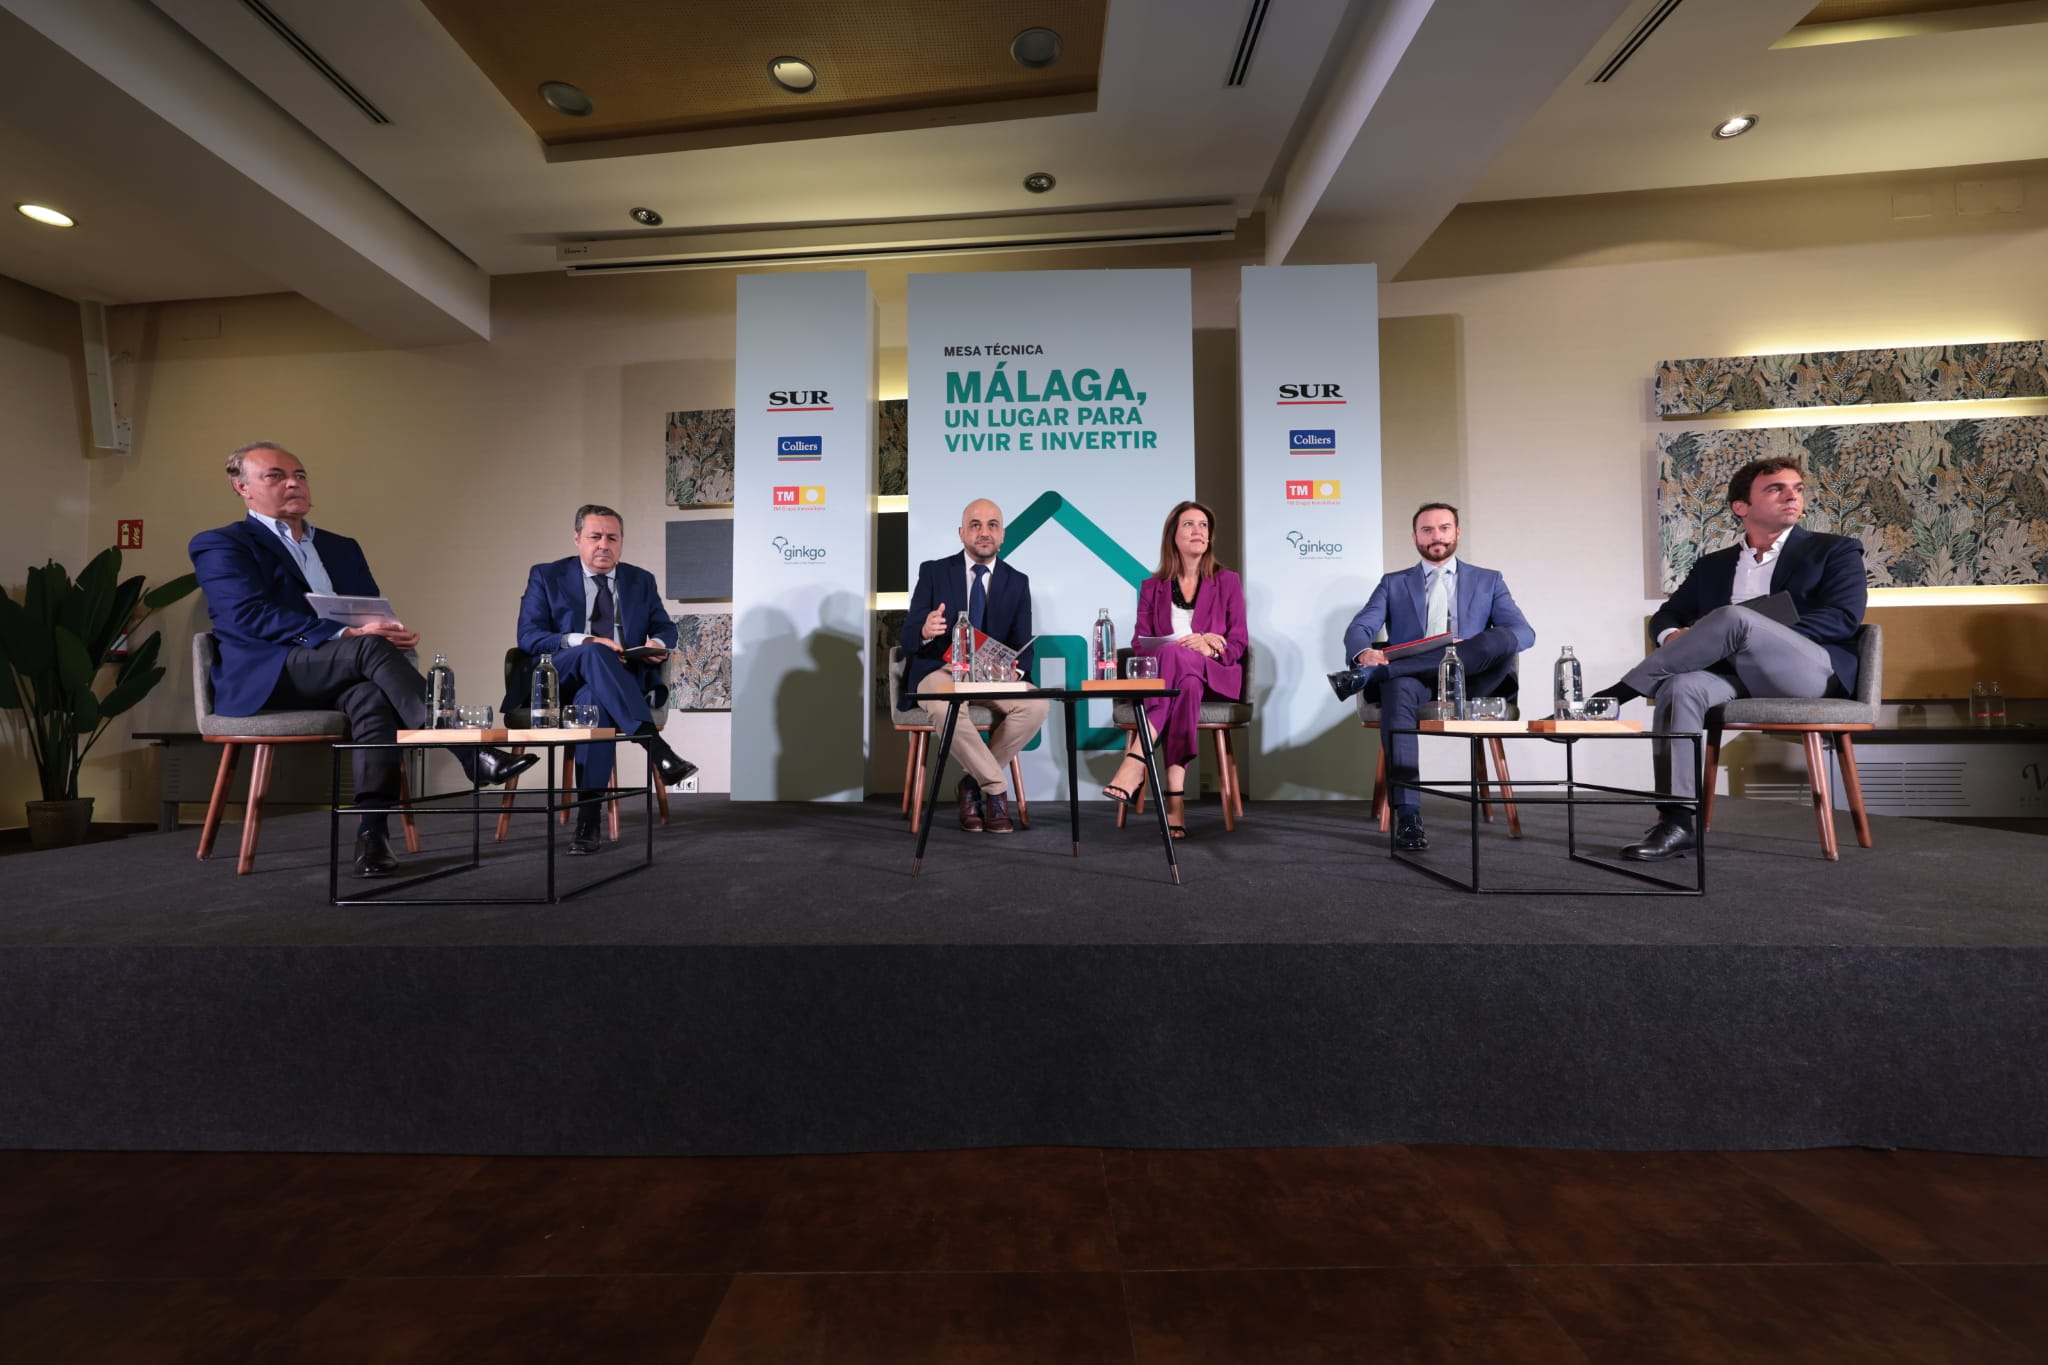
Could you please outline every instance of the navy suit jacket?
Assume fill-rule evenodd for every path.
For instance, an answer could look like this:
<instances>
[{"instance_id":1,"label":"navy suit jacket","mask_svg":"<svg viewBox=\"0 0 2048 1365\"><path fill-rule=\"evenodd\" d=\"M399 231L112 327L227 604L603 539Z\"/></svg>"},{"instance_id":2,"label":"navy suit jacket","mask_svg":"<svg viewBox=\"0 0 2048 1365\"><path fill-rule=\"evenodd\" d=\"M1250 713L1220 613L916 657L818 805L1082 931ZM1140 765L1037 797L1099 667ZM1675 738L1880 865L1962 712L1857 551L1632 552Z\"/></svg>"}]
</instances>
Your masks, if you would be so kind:
<instances>
[{"instance_id":1,"label":"navy suit jacket","mask_svg":"<svg viewBox=\"0 0 2048 1365\"><path fill-rule=\"evenodd\" d=\"M1363 608L1354 616L1344 635L1344 656L1347 663L1371 645L1383 625L1391 642L1401 644L1427 635L1427 577L1420 562L1408 569L1384 575ZM1513 630L1519 651L1532 649L1536 634L1512 597L1501 573L1461 560L1455 577L1457 634L1468 638L1494 626Z\"/></svg>"},{"instance_id":2,"label":"navy suit jacket","mask_svg":"<svg viewBox=\"0 0 2048 1365\"><path fill-rule=\"evenodd\" d=\"M196 535L187 548L206 601L219 651L213 678L216 713L229 716L253 716L267 704L278 683L286 654L293 648L318 646L341 634L342 625L316 617L304 599L310 588L297 562L271 529L245 516L241 521ZM337 594L353 596L382 595L359 545L353 539L316 527L314 546Z\"/></svg>"},{"instance_id":3,"label":"navy suit jacket","mask_svg":"<svg viewBox=\"0 0 2048 1365\"><path fill-rule=\"evenodd\" d=\"M517 632L518 646L536 660L542 654L564 651L564 634L589 632L584 600L584 578L580 558L573 556L532 567L520 605ZM678 640L677 627L663 605L653 573L620 561L612 573L620 642L629 649L653 638L673 648ZM638 665L636 673L646 690L660 691L662 681L660 665ZM531 682L516 677L506 700L507 707L526 706Z\"/></svg>"},{"instance_id":4,"label":"navy suit jacket","mask_svg":"<svg viewBox=\"0 0 2048 1365\"><path fill-rule=\"evenodd\" d=\"M1859 671L1853 640L1863 621L1868 591L1862 544L1856 539L1792 528L1773 568L1771 592L1788 592L1800 616L1792 629L1826 648L1844 695L1854 695ZM1743 542L1701 557L1678 589L1652 616L1650 631L1653 639L1668 629L1691 626L1708 613L1731 603L1738 560Z\"/></svg>"},{"instance_id":5,"label":"navy suit jacket","mask_svg":"<svg viewBox=\"0 0 2048 1365\"><path fill-rule=\"evenodd\" d=\"M927 616L941 603L945 604L949 626L967 606L967 573L964 553L957 553L921 564L904 623L901 644L906 659L902 693L913 693L923 679L943 666L943 657L950 643L950 631L930 641L922 640L922 627ZM1034 637L1028 576L999 559L989 575L982 632L1013 649ZM1026 649L1017 662L1028 674L1035 650ZM912 702L901 709L916 709Z\"/></svg>"}]
</instances>

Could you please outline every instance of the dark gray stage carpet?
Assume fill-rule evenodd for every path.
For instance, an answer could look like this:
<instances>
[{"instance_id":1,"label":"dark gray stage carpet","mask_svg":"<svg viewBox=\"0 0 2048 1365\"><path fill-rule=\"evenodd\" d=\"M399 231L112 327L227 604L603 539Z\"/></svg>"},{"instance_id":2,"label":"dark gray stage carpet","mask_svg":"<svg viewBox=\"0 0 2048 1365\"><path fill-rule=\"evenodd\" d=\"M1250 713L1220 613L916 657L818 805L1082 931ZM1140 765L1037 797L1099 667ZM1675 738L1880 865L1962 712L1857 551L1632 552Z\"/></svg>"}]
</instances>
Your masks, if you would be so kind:
<instances>
[{"instance_id":1,"label":"dark gray stage carpet","mask_svg":"<svg viewBox=\"0 0 2048 1365\"><path fill-rule=\"evenodd\" d=\"M325 816L272 821L255 874L234 877L231 828L215 861L196 863L192 831L6 860L0 955L0 1146L492 1152L798 1152L1043 1143L1127 1146L1225 1146L1420 1141L1633 1148L1871 1145L2048 1154L2048 839L2002 831L1879 819L1875 846L1825 864L1802 807L1726 801L1717 812L1705 898L1466 896L1393 862L1359 805L1255 804L1230 836L1213 802L1195 807L1180 888L1168 884L1154 824L1116 831L1108 807L1084 807L1081 858L1073 858L1064 805L1037 802L1033 829L1005 838L936 829L922 877L910 877L911 839L891 805L756 807L705 798L679 802L652 869L560 907L327 906ZM1564 861L1562 816L1525 807L1525 841L1484 830L1488 878L1600 890L1628 883ZM538 878L532 820L484 869L433 882L435 893L530 894ZM639 851L630 820L624 845L560 865L565 884L613 870ZM1432 820L1433 858L1464 868L1462 832L1448 812ZM1582 847L1612 848L1637 826L1600 814L1581 821ZM414 867L468 848L468 829L442 819Z\"/></svg>"}]
</instances>

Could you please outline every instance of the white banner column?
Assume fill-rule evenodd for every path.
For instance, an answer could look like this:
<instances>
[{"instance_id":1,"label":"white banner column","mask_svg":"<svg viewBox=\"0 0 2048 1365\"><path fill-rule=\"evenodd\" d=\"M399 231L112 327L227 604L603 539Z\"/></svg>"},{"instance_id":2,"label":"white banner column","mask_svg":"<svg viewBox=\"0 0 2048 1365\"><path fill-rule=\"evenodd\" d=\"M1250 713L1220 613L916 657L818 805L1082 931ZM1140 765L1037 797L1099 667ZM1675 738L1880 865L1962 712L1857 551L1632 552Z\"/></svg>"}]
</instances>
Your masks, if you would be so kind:
<instances>
[{"instance_id":1,"label":"white banner column","mask_svg":"<svg viewBox=\"0 0 2048 1365\"><path fill-rule=\"evenodd\" d=\"M738 286L734 495L732 789L733 800L861 800L865 789L871 681L870 649L874 528L873 479L877 373L875 304L863 272L740 276Z\"/></svg>"},{"instance_id":2,"label":"white banner column","mask_svg":"<svg viewBox=\"0 0 2048 1365\"><path fill-rule=\"evenodd\" d=\"M1377 270L1369 265L1248 267L1243 271L1239 306L1242 505L1247 608L1256 666L1256 703L1246 786L1256 797L1271 799L1362 798L1371 783L1371 749L1351 704L1338 704L1324 677L1342 663L1342 631L1370 594L1382 571L1380 414Z\"/></svg>"}]
</instances>

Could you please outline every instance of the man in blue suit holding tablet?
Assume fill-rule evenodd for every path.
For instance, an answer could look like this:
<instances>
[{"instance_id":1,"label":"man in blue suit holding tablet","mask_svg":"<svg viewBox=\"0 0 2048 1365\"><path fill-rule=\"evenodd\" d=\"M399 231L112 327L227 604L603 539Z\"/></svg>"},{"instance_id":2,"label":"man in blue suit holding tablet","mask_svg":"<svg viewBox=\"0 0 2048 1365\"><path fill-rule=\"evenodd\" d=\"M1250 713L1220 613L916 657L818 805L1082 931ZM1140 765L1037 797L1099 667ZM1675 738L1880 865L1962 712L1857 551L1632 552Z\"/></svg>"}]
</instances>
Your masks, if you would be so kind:
<instances>
[{"instance_id":1,"label":"man in blue suit holding tablet","mask_svg":"<svg viewBox=\"0 0 2048 1365\"><path fill-rule=\"evenodd\" d=\"M535 660L549 653L559 674L563 702L577 698L597 705L600 725L612 726L645 746L662 783L673 786L697 770L662 740L648 698L664 696L660 665L679 638L674 622L663 607L656 580L649 571L621 562L623 520L618 511L590 503L578 508L574 521L575 555L533 567L519 608L518 646ZM579 745L576 754L579 795L589 796L611 784L614 744ZM568 851L578 856L599 852L599 805L581 805ZM505 707L524 706L530 699L530 676L515 679ZM634 662L624 658L626 651L642 647L658 651Z\"/></svg>"},{"instance_id":2,"label":"man in blue suit holding tablet","mask_svg":"<svg viewBox=\"0 0 2048 1365\"><path fill-rule=\"evenodd\" d=\"M1411 522L1419 564L1384 576L1346 630L1344 647L1351 666L1329 676L1340 701L1362 690L1382 705L1382 734L1415 727L1420 706L1435 695L1437 669L1443 653L1442 645L1392 660L1372 644L1384 625L1395 644L1446 634L1454 638L1465 669L1468 695L1495 695L1515 672L1519 653L1534 646L1535 633L1513 599L1500 572L1460 561L1456 555L1460 531L1457 508L1442 502L1420 507ZM1405 851L1424 851L1428 846L1420 818L1419 793L1398 784L1418 777L1417 737L1395 734L1387 739L1396 846Z\"/></svg>"},{"instance_id":3,"label":"man in blue suit holding tablet","mask_svg":"<svg viewBox=\"0 0 2048 1365\"><path fill-rule=\"evenodd\" d=\"M964 552L921 563L904 624L901 643L905 659L902 693L911 694L943 666L953 627L963 610L976 629L1011 648L1025 646L1034 637L1029 577L997 558L1005 531L1001 510L991 500L979 499L965 507L959 532ZM965 771L958 788L961 828L970 832L1011 833L1015 828L1006 803L1008 763L1043 726L1049 707L1043 699L991 696L980 701L997 716L987 743L972 725L956 726L951 753ZM947 703L933 701L920 704L935 726L944 723ZM1033 652L1025 648L1017 665L1028 673Z\"/></svg>"},{"instance_id":4,"label":"man in blue suit holding tablet","mask_svg":"<svg viewBox=\"0 0 2048 1365\"><path fill-rule=\"evenodd\" d=\"M314 614L306 594L382 596L358 542L309 523L312 501L307 471L298 459L276 443L260 442L241 447L227 458L226 474L249 510L244 520L194 536L188 550L207 603L218 648L213 682L217 714L250 717L264 710L341 710L347 717L350 738L359 743L390 743L400 728L423 728L427 720L424 678L405 654L416 646L419 636L394 620L347 627ZM355 787L360 804L386 806L396 803L400 755L388 749L354 751ZM387 876L399 866L388 843L385 814L361 815L355 851L356 876ZM454 750L465 771L482 784L496 784L534 764L536 754L517 758L496 749Z\"/></svg>"}]
</instances>

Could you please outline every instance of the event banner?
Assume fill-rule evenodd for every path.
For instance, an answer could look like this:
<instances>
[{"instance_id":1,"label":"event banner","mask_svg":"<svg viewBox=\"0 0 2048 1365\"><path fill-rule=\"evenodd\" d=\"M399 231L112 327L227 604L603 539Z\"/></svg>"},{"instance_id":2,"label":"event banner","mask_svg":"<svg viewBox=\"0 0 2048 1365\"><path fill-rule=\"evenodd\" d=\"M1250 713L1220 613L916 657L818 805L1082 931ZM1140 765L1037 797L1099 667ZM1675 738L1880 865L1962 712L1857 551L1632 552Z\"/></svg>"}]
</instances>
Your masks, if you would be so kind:
<instances>
[{"instance_id":1,"label":"event banner","mask_svg":"<svg viewBox=\"0 0 2048 1365\"><path fill-rule=\"evenodd\" d=\"M1337 703L1324 676L1342 663L1342 634L1382 574L1380 419L1376 266L1245 267L1239 309L1242 506L1247 602L1256 671L1257 702L1246 781L1248 790L1264 798L1303 799L1363 795L1371 777L1371 752L1352 706Z\"/></svg>"},{"instance_id":2,"label":"event banner","mask_svg":"<svg viewBox=\"0 0 2048 1365\"><path fill-rule=\"evenodd\" d=\"M958 530L964 506L979 497L996 501L1008 525L1002 556L1032 582L1036 679L1048 685L1075 684L1086 675L1091 633L1099 609L1109 609L1121 645L1130 643L1139 585L1156 567L1162 525L1174 503L1194 495L1190 275L1186 270L916 274L908 280L908 380L912 486L909 528L912 563L962 553ZM1063 718L1056 706L1038 745L1025 755L1028 793L1066 795ZM1122 748L1106 700L1080 709L1083 748ZM1081 781L1084 794L1098 792L1105 762L1093 762Z\"/></svg>"},{"instance_id":3,"label":"event banner","mask_svg":"<svg viewBox=\"0 0 2048 1365\"><path fill-rule=\"evenodd\" d=\"M872 502L876 381L876 308L864 272L739 276L734 430L732 796L736 800L858 800L864 797L870 692L868 650L874 514Z\"/></svg>"}]
</instances>

